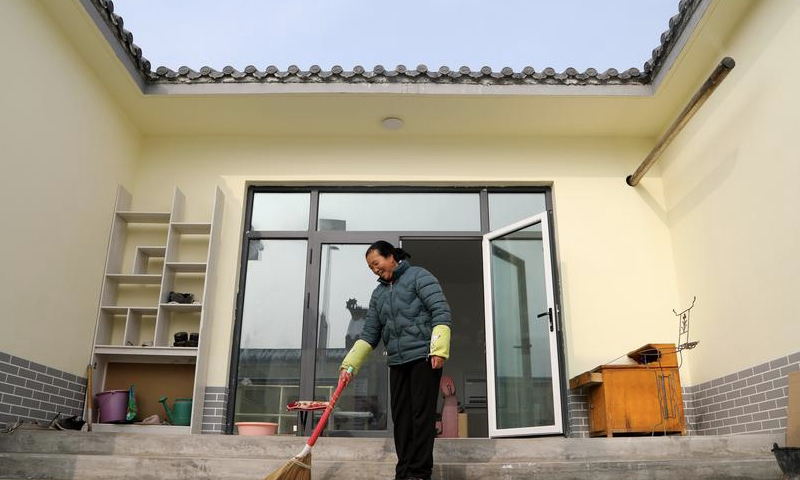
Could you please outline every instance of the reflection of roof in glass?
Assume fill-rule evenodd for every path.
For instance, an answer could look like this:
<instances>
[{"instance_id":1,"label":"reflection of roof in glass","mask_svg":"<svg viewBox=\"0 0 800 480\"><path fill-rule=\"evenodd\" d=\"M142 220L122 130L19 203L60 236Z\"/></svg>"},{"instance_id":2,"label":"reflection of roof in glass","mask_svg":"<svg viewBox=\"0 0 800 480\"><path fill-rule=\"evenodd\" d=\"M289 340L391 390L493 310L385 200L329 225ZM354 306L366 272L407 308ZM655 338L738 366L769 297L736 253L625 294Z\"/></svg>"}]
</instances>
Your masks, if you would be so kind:
<instances>
[{"instance_id":1,"label":"reflection of roof in glass","mask_svg":"<svg viewBox=\"0 0 800 480\"><path fill-rule=\"evenodd\" d=\"M245 365L250 366L267 364L300 362L301 349L240 349L239 361L241 366ZM344 348L332 348L322 350L322 356L318 360L336 360L341 361L347 353L348 350ZM318 357L320 356L320 352L318 352Z\"/></svg>"},{"instance_id":2,"label":"reflection of roof in glass","mask_svg":"<svg viewBox=\"0 0 800 480\"><path fill-rule=\"evenodd\" d=\"M273 382L292 377L291 372L296 372L296 368L300 365L301 355L301 349L241 349L239 358L238 377L250 385L266 384L267 380ZM325 349L318 353L318 361L331 365L339 365L346 355L348 350L344 348L335 348L333 349Z\"/></svg>"},{"instance_id":3,"label":"reflection of roof in glass","mask_svg":"<svg viewBox=\"0 0 800 480\"><path fill-rule=\"evenodd\" d=\"M340 83L378 83L486 85L602 85L638 85L650 83L662 66L668 55L700 4L702 0L680 0L678 13L669 20L669 29L661 35L661 43L653 50L651 58L645 63L643 71L633 67L621 72L613 68L602 72L589 68L582 72L569 68L560 73L550 67L537 72L533 67L526 67L517 72L508 67L496 72L487 66L473 72L467 67L452 69L445 66L432 70L422 64L411 70L400 64L391 71L378 64L370 71L358 65L349 71L337 66L326 72L315 65L304 71L293 65L283 72L273 65L259 71L255 66L247 66L242 72L228 65L220 71L205 66L197 71L184 66L175 71L163 66L152 72L150 62L143 56L141 48L134 44L132 33L124 28L122 18L114 12L113 2L107 0L92 0L93 4L133 62L146 83L177 84L249 83L335 84Z\"/></svg>"}]
</instances>

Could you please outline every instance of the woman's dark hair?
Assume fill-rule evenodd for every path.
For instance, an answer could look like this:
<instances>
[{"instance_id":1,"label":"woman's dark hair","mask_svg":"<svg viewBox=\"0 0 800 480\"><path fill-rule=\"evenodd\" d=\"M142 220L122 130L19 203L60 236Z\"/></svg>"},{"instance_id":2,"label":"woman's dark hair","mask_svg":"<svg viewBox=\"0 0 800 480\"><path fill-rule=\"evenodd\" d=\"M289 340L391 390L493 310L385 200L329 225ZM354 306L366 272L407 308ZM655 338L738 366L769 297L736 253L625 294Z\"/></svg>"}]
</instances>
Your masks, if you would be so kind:
<instances>
[{"instance_id":1,"label":"woman's dark hair","mask_svg":"<svg viewBox=\"0 0 800 480\"><path fill-rule=\"evenodd\" d=\"M381 240L373 243L368 248L365 255L368 255L370 251L376 250L381 256L386 257L393 256L397 262L411 257L411 255L406 252L401 248L395 248L391 243Z\"/></svg>"}]
</instances>

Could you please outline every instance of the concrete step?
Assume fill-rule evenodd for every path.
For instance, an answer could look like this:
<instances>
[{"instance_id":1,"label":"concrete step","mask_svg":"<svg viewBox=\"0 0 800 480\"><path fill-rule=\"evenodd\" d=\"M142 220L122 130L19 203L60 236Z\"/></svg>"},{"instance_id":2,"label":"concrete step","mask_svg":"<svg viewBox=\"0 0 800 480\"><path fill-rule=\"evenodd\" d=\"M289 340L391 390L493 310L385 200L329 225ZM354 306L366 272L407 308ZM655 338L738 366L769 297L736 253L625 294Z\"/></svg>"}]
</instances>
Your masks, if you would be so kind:
<instances>
[{"instance_id":1,"label":"concrete step","mask_svg":"<svg viewBox=\"0 0 800 480\"><path fill-rule=\"evenodd\" d=\"M592 479L601 480L696 478L779 479L780 471L770 450L772 443L784 440L778 435L741 435L737 436L600 438L592 439L537 438L515 439L442 439L436 441L434 478L442 480ZM302 448L304 439L296 437L245 437L212 435L190 436L156 436L143 434L20 431L0 436L0 479L18 478L94 480L173 480L197 479L258 480L281 466ZM313 450L313 479L381 479L393 477L395 457L391 439L322 438Z\"/></svg>"},{"instance_id":2,"label":"concrete step","mask_svg":"<svg viewBox=\"0 0 800 480\"><path fill-rule=\"evenodd\" d=\"M784 443L783 435L760 434L756 435L629 437L577 439L557 437L501 439L436 439L435 455L453 462L531 461L552 460L586 460L615 458L620 454L646 459L726 457L730 456L771 455L770 449L773 442ZM9 435L0 435L0 453L43 453L104 455L209 457L285 459L298 453L305 443L305 438L290 436L252 437L229 435L192 435L170 436L121 433L97 433L46 430L42 431L17 431ZM315 458L353 461L395 461L393 440L389 438L339 438L321 437L314 449Z\"/></svg>"},{"instance_id":3,"label":"concrete step","mask_svg":"<svg viewBox=\"0 0 800 480\"><path fill-rule=\"evenodd\" d=\"M561 480L681 479L733 479L774 480L780 478L781 473L774 459L749 457L737 459L645 460L530 462L447 463L442 461L435 465L434 479L443 480L526 480L531 478ZM285 461L259 459L173 458L39 454L0 454L1 478L31 478L53 480L66 479L93 480L108 479L153 480L259 480L283 465ZM349 479L358 480L388 479L393 477L394 463L322 461L314 459L312 469L314 479L339 480Z\"/></svg>"}]
</instances>

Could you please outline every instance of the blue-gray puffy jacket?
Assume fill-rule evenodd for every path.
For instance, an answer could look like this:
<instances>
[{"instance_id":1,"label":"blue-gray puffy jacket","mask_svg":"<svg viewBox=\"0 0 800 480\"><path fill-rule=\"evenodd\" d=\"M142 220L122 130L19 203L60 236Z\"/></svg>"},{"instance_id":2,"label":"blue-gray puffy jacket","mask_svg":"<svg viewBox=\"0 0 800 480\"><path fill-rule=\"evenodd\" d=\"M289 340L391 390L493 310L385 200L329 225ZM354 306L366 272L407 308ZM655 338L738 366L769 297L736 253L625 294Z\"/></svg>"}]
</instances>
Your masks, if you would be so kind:
<instances>
[{"instance_id":1,"label":"blue-gray puffy jacket","mask_svg":"<svg viewBox=\"0 0 800 480\"><path fill-rule=\"evenodd\" d=\"M412 266L405 260L400 262L393 273L392 282L387 282L379 278L380 283L372 293L365 323L360 337L375 349L381 339L385 343L389 365L398 365L429 356L432 327L442 324L451 326L451 312L438 280L428 271L422 267Z\"/></svg>"}]
</instances>

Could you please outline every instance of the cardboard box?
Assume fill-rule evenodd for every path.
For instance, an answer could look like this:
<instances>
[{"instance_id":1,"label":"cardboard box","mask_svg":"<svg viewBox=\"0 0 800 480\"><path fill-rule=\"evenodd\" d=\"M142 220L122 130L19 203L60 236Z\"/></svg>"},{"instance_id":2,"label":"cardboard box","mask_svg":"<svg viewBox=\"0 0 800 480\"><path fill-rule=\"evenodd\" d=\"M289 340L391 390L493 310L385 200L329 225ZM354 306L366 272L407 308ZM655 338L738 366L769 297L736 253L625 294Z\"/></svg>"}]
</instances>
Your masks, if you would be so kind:
<instances>
[{"instance_id":1,"label":"cardboard box","mask_svg":"<svg viewBox=\"0 0 800 480\"><path fill-rule=\"evenodd\" d=\"M787 419L786 442L786 447L800 447L800 371L796 371L789 374L789 385L788 398Z\"/></svg>"},{"instance_id":2,"label":"cardboard box","mask_svg":"<svg viewBox=\"0 0 800 480\"><path fill-rule=\"evenodd\" d=\"M458 438L468 438L469 434L468 433L468 413L458 413Z\"/></svg>"}]
</instances>

